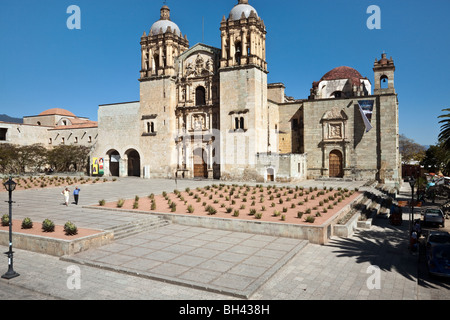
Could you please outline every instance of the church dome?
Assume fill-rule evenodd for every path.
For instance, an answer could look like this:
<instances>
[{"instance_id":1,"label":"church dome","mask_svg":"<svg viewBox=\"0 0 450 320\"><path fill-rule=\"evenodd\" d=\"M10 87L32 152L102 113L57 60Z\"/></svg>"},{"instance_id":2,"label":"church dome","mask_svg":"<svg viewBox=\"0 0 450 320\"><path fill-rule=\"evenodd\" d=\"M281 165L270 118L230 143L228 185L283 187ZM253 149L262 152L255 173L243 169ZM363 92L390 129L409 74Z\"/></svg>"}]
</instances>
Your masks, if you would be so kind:
<instances>
[{"instance_id":1,"label":"church dome","mask_svg":"<svg viewBox=\"0 0 450 320\"><path fill-rule=\"evenodd\" d=\"M181 32L180 29L177 24L171 21L170 18L170 9L165 4L161 9L161 15L160 20L156 21L152 26L150 30L150 34L156 35L160 34L162 29L162 34L166 33L169 27L170 27L172 32L177 35L181 36Z\"/></svg>"},{"instance_id":2,"label":"church dome","mask_svg":"<svg viewBox=\"0 0 450 320\"><path fill-rule=\"evenodd\" d=\"M54 109L49 109L40 113L39 116L56 115L72 117L76 117L73 113L67 110L59 108L52 108Z\"/></svg>"},{"instance_id":3,"label":"church dome","mask_svg":"<svg viewBox=\"0 0 450 320\"><path fill-rule=\"evenodd\" d=\"M252 10L258 18L258 14L255 8L248 4L248 0L239 0L239 2L231 11L229 17L229 19L233 21L241 19L242 15L243 12L245 16L248 19Z\"/></svg>"},{"instance_id":4,"label":"church dome","mask_svg":"<svg viewBox=\"0 0 450 320\"><path fill-rule=\"evenodd\" d=\"M332 80L349 79L354 84L359 85L361 79L365 79L356 69L349 67L345 66L341 66L330 71L323 76L320 81L328 81Z\"/></svg>"}]
</instances>

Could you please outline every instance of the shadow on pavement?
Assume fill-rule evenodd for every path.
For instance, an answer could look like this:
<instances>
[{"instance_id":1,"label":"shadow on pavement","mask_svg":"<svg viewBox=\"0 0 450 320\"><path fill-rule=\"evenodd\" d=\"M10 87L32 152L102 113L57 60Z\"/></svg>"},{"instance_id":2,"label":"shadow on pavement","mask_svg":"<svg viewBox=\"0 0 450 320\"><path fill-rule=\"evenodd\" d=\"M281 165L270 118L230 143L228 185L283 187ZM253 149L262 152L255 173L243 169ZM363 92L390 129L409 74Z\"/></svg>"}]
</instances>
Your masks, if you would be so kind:
<instances>
[{"instance_id":1,"label":"shadow on pavement","mask_svg":"<svg viewBox=\"0 0 450 320\"><path fill-rule=\"evenodd\" d=\"M411 254L408 248L408 236L407 238L408 223L404 221L402 225L398 227L390 225L388 219L380 218L374 218L374 227L369 230L359 230L350 238L336 238L329 242L328 246L332 246L336 248L335 252L340 256L355 257L357 263L362 263L367 262L374 266L378 266L383 271L395 271L401 274L409 280L413 280L417 279L417 265L418 255Z\"/></svg>"}]
</instances>

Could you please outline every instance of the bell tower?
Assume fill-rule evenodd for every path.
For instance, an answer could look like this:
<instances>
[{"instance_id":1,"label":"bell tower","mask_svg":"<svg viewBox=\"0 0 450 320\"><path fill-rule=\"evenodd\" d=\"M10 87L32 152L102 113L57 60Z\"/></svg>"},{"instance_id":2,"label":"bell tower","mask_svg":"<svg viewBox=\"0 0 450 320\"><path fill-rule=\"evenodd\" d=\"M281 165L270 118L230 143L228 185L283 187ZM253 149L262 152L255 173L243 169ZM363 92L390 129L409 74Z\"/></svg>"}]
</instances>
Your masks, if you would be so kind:
<instances>
[{"instance_id":1,"label":"bell tower","mask_svg":"<svg viewBox=\"0 0 450 320\"><path fill-rule=\"evenodd\" d=\"M189 43L186 35L183 36L179 28L175 23L171 21L169 8L165 4L160 11L160 19L153 24L148 35L145 32L141 38L142 68L141 66L141 80L154 76L160 76L167 75L171 76L175 75L175 68L174 64L175 58L189 48Z\"/></svg>"},{"instance_id":2,"label":"bell tower","mask_svg":"<svg viewBox=\"0 0 450 320\"><path fill-rule=\"evenodd\" d=\"M224 16L221 23L221 37L222 41L221 46L222 51L221 64L221 68L228 67L251 65L255 65L261 68L262 70L267 71L266 54L266 29L263 21L258 15L255 9L248 4L249 0L239 0L237 5L231 11L228 20Z\"/></svg>"},{"instance_id":3,"label":"bell tower","mask_svg":"<svg viewBox=\"0 0 450 320\"><path fill-rule=\"evenodd\" d=\"M392 57L388 60L385 52L380 60L375 59L374 68L373 67L375 84L374 89L374 95L380 94L393 93L395 94L394 80L395 66Z\"/></svg>"},{"instance_id":4,"label":"bell tower","mask_svg":"<svg viewBox=\"0 0 450 320\"><path fill-rule=\"evenodd\" d=\"M220 76L220 122L221 138L220 149L221 177L225 179L239 179L244 173L248 177L257 177L256 158L257 154L270 152L268 125L267 75L266 50L265 46L266 38L266 29L263 21L258 15L257 11L250 5L248 0L239 0L230 12L228 19L224 16L220 26L222 45L221 43Z\"/></svg>"}]
</instances>

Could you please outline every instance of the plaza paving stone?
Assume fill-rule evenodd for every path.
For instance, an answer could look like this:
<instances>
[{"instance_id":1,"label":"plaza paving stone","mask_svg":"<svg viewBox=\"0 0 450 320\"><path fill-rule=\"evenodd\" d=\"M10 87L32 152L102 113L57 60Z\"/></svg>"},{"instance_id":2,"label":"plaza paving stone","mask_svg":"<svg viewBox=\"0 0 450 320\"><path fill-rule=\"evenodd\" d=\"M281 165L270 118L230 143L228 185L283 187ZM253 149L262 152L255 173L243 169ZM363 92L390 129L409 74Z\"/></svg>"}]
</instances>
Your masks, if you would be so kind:
<instances>
[{"instance_id":1,"label":"plaza paving stone","mask_svg":"<svg viewBox=\"0 0 450 320\"><path fill-rule=\"evenodd\" d=\"M253 300L298 300L321 299L335 300L418 299L450 299L449 282L424 280L418 284L417 255L412 255L407 249L407 226L391 227L385 219L377 219L370 230L357 230L353 236L347 239L333 237L327 245L303 244L299 240L234 232L211 230L205 228L180 226L174 224L117 241L109 245L71 257L72 261L27 251L15 249L15 270L21 275L9 281L0 278L0 297L4 299L138 300L233 300L247 296ZM80 227L105 229L141 219L139 214L88 209L82 206L95 204L102 199L109 201L184 188L210 185L211 181L198 181L146 180L128 178L109 183L82 187L80 205L63 206L59 189L18 191L14 193L14 218L31 217L34 222L50 218L60 225L71 219ZM372 290L367 288L368 267L377 265L381 271L381 288ZM75 290L69 289L67 283L69 276L67 268L75 265L81 269L81 287ZM355 187L354 182L337 182L310 181L300 184L306 187L312 186ZM6 211L7 194L3 192L0 196L0 211ZM408 198L410 194L409 185L403 184L401 196ZM0 260L0 266L7 267L7 259L4 255ZM404 211L404 220L408 219L408 212ZM8 248L0 246L4 253Z\"/></svg>"}]
</instances>

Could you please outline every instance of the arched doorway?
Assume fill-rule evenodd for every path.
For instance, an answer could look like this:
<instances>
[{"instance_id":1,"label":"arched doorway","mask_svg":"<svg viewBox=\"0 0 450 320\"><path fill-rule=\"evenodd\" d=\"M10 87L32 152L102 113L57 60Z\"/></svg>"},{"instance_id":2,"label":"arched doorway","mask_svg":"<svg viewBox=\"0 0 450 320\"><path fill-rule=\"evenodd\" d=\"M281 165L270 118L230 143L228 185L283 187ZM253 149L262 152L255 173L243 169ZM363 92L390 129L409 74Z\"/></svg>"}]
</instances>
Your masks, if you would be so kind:
<instances>
[{"instance_id":1,"label":"arched doorway","mask_svg":"<svg viewBox=\"0 0 450 320\"><path fill-rule=\"evenodd\" d=\"M140 177L141 173L140 164L140 157L139 153L136 150L132 149L126 153L128 158L128 176L131 176Z\"/></svg>"},{"instance_id":2,"label":"arched doorway","mask_svg":"<svg viewBox=\"0 0 450 320\"><path fill-rule=\"evenodd\" d=\"M109 167L110 175L115 177L119 177L120 173L119 168L120 157L121 159L119 152L115 150L112 150L107 153L109 157Z\"/></svg>"},{"instance_id":3,"label":"arched doorway","mask_svg":"<svg viewBox=\"0 0 450 320\"><path fill-rule=\"evenodd\" d=\"M194 150L193 158L194 162L194 177L197 178L206 178L208 177L207 164L205 161L206 154L205 150L201 148L198 148Z\"/></svg>"},{"instance_id":4,"label":"arched doorway","mask_svg":"<svg viewBox=\"0 0 450 320\"><path fill-rule=\"evenodd\" d=\"M341 178L344 176L343 169L343 157L341 152L337 150L334 150L330 153L329 158L329 177L332 177Z\"/></svg>"}]
</instances>

